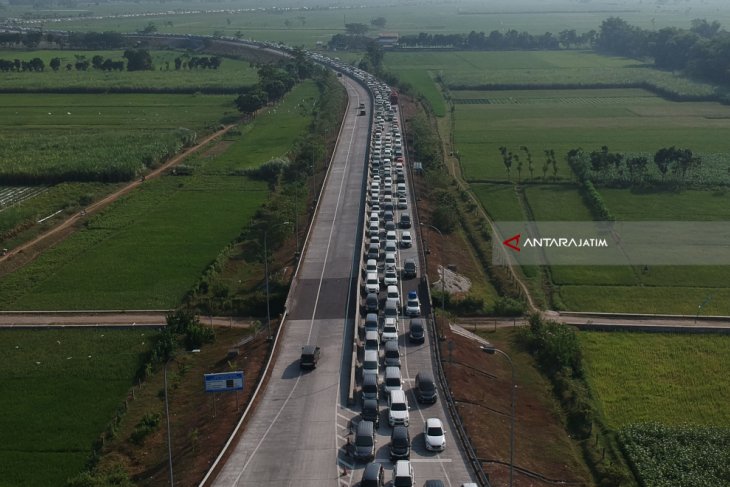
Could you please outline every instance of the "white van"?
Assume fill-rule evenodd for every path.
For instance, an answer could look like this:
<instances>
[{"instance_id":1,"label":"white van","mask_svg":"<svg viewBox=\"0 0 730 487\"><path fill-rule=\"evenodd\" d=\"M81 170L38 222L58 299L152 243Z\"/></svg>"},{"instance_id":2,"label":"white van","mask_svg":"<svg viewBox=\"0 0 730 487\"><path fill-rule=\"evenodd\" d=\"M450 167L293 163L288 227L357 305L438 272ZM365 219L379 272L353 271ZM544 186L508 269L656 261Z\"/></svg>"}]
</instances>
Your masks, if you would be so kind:
<instances>
[{"instance_id":1,"label":"white van","mask_svg":"<svg viewBox=\"0 0 730 487\"><path fill-rule=\"evenodd\" d=\"M373 272L366 275L365 288L368 293L378 293L380 290L380 284L377 272Z\"/></svg>"},{"instance_id":2,"label":"white van","mask_svg":"<svg viewBox=\"0 0 730 487\"><path fill-rule=\"evenodd\" d=\"M388 417L389 425L394 426L400 424L407 426L409 425L409 409L405 393L403 390L393 390L389 396L388 401L389 412Z\"/></svg>"}]
</instances>

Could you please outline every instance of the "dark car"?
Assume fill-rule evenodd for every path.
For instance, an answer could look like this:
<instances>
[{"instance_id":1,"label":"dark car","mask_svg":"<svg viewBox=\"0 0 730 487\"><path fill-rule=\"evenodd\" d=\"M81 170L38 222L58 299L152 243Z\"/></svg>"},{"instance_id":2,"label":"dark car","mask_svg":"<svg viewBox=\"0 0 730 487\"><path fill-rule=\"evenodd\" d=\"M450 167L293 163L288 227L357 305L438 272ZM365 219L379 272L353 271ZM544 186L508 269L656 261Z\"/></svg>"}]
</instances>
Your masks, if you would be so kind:
<instances>
[{"instance_id":1,"label":"dark car","mask_svg":"<svg viewBox=\"0 0 730 487\"><path fill-rule=\"evenodd\" d=\"M435 403L437 399L437 389L432 375L427 372L419 372L416 377L415 382L415 394L419 403Z\"/></svg>"},{"instance_id":2,"label":"dark car","mask_svg":"<svg viewBox=\"0 0 730 487\"><path fill-rule=\"evenodd\" d=\"M445 487L443 482L440 480L428 480L424 483L424 487Z\"/></svg>"},{"instance_id":3,"label":"dark car","mask_svg":"<svg viewBox=\"0 0 730 487\"><path fill-rule=\"evenodd\" d=\"M408 459L410 458L411 443L408 428L402 425L397 425L392 430L390 446L390 458L393 462L397 460Z\"/></svg>"},{"instance_id":4,"label":"dark car","mask_svg":"<svg viewBox=\"0 0 730 487\"><path fill-rule=\"evenodd\" d=\"M377 399L364 399L363 401L361 413L362 420L369 421L373 423L376 429L380 428L379 427L380 415L379 404Z\"/></svg>"},{"instance_id":5,"label":"dark car","mask_svg":"<svg viewBox=\"0 0 730 487\"><path fill-rule=\"evenodd\" d=\"M361 487L382 487L384 484L384 470L382 464L376 462L372 462L367 464L363 472L360 484Z\"/></svg>"},{"instance_id":6,"label":"dark car","mask_svg":"<svg viewBox=\"0 0 730 487\"><path fill-rule=\"evenodd\" d=\"M425 328L423 319L419 318L412 319L409 327L409 331L408 335L409 339L412 343L423 343L425 340Z\"/></svg>"},{"instance_id":7,"label":"dark car","mask_svg":"<svg viewBox=\"0 0 730 487\"><path fill-rule=\"evenodd\" d=\"M403 268L403 277L407 279L412 278L417 276L417 265L415 259L409 258L405 260Z\"/></svg>"},{"instance_id":8,"label":"dark car","mask_svg":"<svg viewBox=\"0 0 730 487\"><path fill-rule=\"evenodd\" d=\"M302 347L300 359L300 367L303 369L312 369L316 368L317 363L320 358L320 348L316 346L312 345L306 345Z\"/></svg>"},{"instance_id":9,"label":"dark car","mask_svg":"<svg viewBox=\"0 0 730 487\"><path fill-rule=\"evenodd\" d=\"M368 293L365 299L365 313L377 313L379 308L378 294L374 293Z\"/></svg>"}]
</instances>

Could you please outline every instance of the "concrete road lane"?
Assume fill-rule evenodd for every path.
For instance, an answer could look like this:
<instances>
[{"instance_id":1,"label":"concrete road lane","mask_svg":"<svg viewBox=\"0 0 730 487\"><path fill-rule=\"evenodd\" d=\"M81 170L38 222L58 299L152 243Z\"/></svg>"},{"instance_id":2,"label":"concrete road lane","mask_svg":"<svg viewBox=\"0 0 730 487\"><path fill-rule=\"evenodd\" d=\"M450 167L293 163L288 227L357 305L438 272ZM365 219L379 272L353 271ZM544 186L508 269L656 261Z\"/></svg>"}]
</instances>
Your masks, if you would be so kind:
<instances>
[{"instance_id":1,"label":"concrete road lane","mask_svg":"<svg viewBox=\"0 0 730 487\"><path fill-rule=\"evenodd\" d=\"M346 402L350 365L348 360L354 322L346 317L354 314L357 303L356 288L360 243L358 239L363 200L362 192L369 127L369 117L358 116L356 108L362 102L369 106L371 102L365 89L348 78L343 76L350 103L310 237L295 284L277 358L267 387L245 430L213 484L217 486L338 486L340 475L338 458L343 431L338 424L345 409L340 405ZM321 360L314 371L300 371L298 362L301 346L308 343L321 347ZM346 315L348 306L353 310Z\"/></svg>"}]
</instances>

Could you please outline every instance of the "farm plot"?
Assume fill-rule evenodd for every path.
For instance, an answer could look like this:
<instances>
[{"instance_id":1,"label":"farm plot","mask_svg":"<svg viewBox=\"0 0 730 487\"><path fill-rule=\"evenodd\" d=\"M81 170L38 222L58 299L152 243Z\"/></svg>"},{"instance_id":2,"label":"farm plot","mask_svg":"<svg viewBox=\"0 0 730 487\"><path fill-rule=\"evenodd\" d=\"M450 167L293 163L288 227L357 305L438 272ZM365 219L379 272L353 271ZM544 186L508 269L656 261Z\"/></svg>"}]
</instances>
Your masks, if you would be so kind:
<instances>
[{"instance_id":1,"label":"farm plot","mask_svg":"<svg viewBox=\"0 0 730 487\"><path fill-rule=\"evenodd\" d=\"M4 113L0 125L0 179L18 184L40 184L64 181L124 181L136 177L147 167L151 167L180 149L185 141L193 140L197 133L207 131L214 127L222 116L233 111L231 96L193 95L0 95L0 109Z\"/></svg>"},{"instance_id":2,"label":"farm plot","mask_svg":"<svg viewBox=\"0 0 730 487\"><path fill-rule=\"evenodd\" d=\"M96 55L116 61L124 61L122 50L110 51L56 50L14 51L0 50L0 59L28 61L33 58L40 58L46 65L44 72L4 72L0 80L0 91L18 90L22 91L45 90L100 90L177 91L191 93L195 91L226 92L234 92L244 86L254 84L257 80L257 70L247 61L223 58L219 69L175 69L175 59L179 57L186 63L193 57L208 56L204 54L192 54L182 51L150 51L155 69L146 71L104 71L91 67L81 72L72 67L78 62L91 61ZM57 57L61 62L58 72L50 68L50 60Z\"/></svg>"},{"instance_id":3,"label":"farm plot","mask_svg":"<svg viewBox=\"0 0 730 487\"><path fill-rule=\"evenodd\" d=\"M527 51L491 52L449 51L445 52L395 52L386 54L384 63L397 74L402 71L419 70L435 75L439 75L451 90L476 89L486 89L496 87L546 88L564 86L578 87L583 86L589 87L614 85L623 86L638 83L647 83L677 94L700 96L712 95L716 92L713 86L686 79L674 74L653 69L628 58L600 55L587 51Z\"/></svg>"},{"instance_id":4,"label":"farm plot","mask_svg":"<svg viewBox=\"0 0 730 487\"><path fill-rule=\"evenodd\" d=\"M134 377L142 363L142 355L149 350L154 332L141 330L86 329L82 330L65 329L61 330L1 330L0 390L0 428L3 432L3 441L0 447L0 474L4 485L29 487L63 485L66 480L82 471L90 456L92 444L113 418L117 407L124 402L125 393L133 383Z\"/></svg>"},{"instance_id":5,"label":"farm plot","mask_svg":"<svg viewBox=\"0 0 730 487\"><path fill-rule=\"evenodd\" d=\"M0 212L1 212L11 207L40 194L48 190L48 188L44 186L27 187L19 186L0 186Z\"/></svg>"},{"instance_id":6,"label":"farm plot","mask_svg":"<svg viewBox=\"0 0 730 487\"><path fill-rule=\"evenodd\" d=\"M526 90L466 92L463 99L495 99L501 102L494 104L456 104L455 142L465 176L469 181L500 180L539 180L570 179L573 175L563 159L568 150L580 147L587 151L598 150L606 144L612 152L653 154L659 148L677 145L691 149L703 158L703 174L713 175L730 162L730 146L723 135L730 127L730 108L716 103L669 102L642 90ZM499 151L501 145L518 156L520 162L513 162L509 175ZM556 165L546 164L545 150L555 150ZM532 172L522 147L527 147L533 159Z\"/></svg>"},{"instance_id":7,"label":"farm plot","mask_svg":"<svg viewBox=\"0 0 730 487\"><path fill-rule=\"evenodd\" d=\"M265 183L252 181L243 174L242 170L288 152L293 139L266 138L283 127L293 133L297 125L301 134L311 119L310 113L295 109L304 101L311 99L317 88L310 81L294 89L271 115L258 117L250 131L238 137L228 150L238 154L262 149L261 144L267 143L267 157L256 160L247 159L235 161L224 156L198 159L192 176L169 176L145 183L140 190L131 193L100 214L91 218L85 228L19 271L4 277L0 284L0 307L7 309L164 309L176 306L219 252L238 235L269 194Z\"/></svg>"}]
</instances>

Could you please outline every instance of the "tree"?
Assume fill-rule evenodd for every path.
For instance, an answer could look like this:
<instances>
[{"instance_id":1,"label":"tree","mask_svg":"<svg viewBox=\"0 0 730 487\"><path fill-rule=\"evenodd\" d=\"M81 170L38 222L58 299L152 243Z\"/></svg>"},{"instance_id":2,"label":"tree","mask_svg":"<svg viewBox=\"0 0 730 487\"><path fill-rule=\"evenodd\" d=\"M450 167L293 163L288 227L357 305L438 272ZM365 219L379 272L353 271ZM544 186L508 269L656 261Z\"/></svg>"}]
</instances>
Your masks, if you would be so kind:
<instances>
[{"instance_id":1,"label":"tree","mask_svg":"<svg viewBox=\"0 0 730 487\"><path fill-rule=\"evenodd\" d=\"M534 179L534 169L533 162L530 151L525 145L521 146L521 150L526 153L525 154L527 159L528 165L528 170L530 173L530 177Z\"/></svg>"},{"instance_id":2,"label":"tree","mask_svg":"<svg viewBox=\"0 0 730 487\"><path fill-rule=\"evenodd\" d=\"M61 65L61 59L57 57L55 57L51 59L49 64L51 68L54 72L59 70L59 69Z\"/></svg>"},{"instance_id":3,"label":"tree","mask_svg":"<svg viewBox=\"0 0 730 487\"><path fill-rule=\"evenodd\" d=\"M93 68L98 70L102 69L103 61L104 63L104 58L100 55L94 55L92 59L91 64Z\"/></svg>"},{"instance_id":4,"label":"tree","mask_svg":"<svg viewBox=\"0 0 730 487\"><path fill-rule=\"evenodd\" d=\"M578 38L575 28L570 30L565 30L561 31L558 35L558 39L562 45L569 49L571 46L575 46L578 42Z\"/></svg>"},{"instance_id":5,"label":"tree","mask_svg":"<svg viewBox=\"0 0 730 487\"><path fill-rule=\"evenodd\" d=\"M632 181L634 183L643 181L646 175L648 165L649 161L647 157L641 156L637 156L635 157L631 157L626 160L626 164Z\"/></svg>"},{"instance_id":6,"label":"tree","mask_svg":"<svg viewBox=\"0 0 730 487\"><path fill-rule=\"evenodd\" d=\"M124 52L123 58L127 59L127 71L134 71L153 70L152 57L148 50L144 49L129 49Z\"/></svg>"},{"instance_id":7,"label":"tree","mask_svg":"<svg viewBox=\"0 0 730 487\"><path fill-rule=\"evenodd\" d=\"M376 41L372 41L368 43L366 51L366 56L368 60L372 66L376 71L380 71L382 67L382 63L384 55L383 51L380 45Z\"/></svg>"},{"instance_id":8,"label":"tree","mask_svg":"<svg viewBox=\"0 0 730 487\"><path fill-rule=\"evenodd\" d=\"M721 29L721 25L718 21L714 21L710 23L705 19L693 19L691 22L691 26L690 31L702 37L707 38L713 38L719 33Z\"/></svg>"},{"instance_id":9,"label":"tree","mask_svg":"<svg viewBox=\"0 0 730 487\"><path fill-rule=\"evenodd\" d=\"M260 90L242 94L234 101L239 111L251 115L255 114L256 111L266 105L267 101L267 96L265 92L259 89Z\"/></svg>"},{"instance_id":10,"label":"tree","mask_svg":"<svg viewBox=\"0 0 730 487\"><path fill-rule=\"evenodd\" d=\"M654 161L658 169L662 175L662 181L664 180L670 166L675 149L673 145L671 148L662 148L657 151L654 156Z\"/></svg>"},{"instance_id":11,"label":"tree","mask_svg":"<svg viewBox=\"0 0 730 487\"><path fill-rule=\"evenodd\" d=\"M140 33L145 34L152 34L158 31L158 29L155 23L151 21L140 31Z\"/></svg>"},{"instance_id":12,"label":"tree","mask_svg":"<svg viewBox=\"0 0 730 487\"><path fill-rule=\"evenodd\" d=\"M369 29L367 25L360 23L347 23L345 25L346 33L349 35L363 35L367 33Z\"/></svg>"},{"instance_id":13,"label":"tree","mask_svg":"<svg viewBox=\"0 0 730 487\"><path fill-rule=\"evenodd\" d=\"M370 22L374 27L383 28L385 27L386 23L387 22L385 17L379 16L380 17L373 18Z\"/></svg>"},{"instance_id":14,"label":"tree","mask_svg":"<svg viewBox=\"0 0 730 487\"><path fill-rule=\"evenodd\" d=\"M518 154L514 154L510 152L509 154L512 159L516 162L516 165L518 173L518 183L521 179L521 172L523 168L523 164Z\"/></svg>"}]
</instances>

